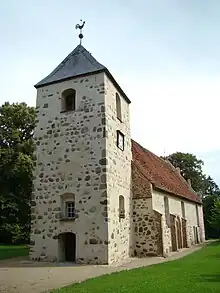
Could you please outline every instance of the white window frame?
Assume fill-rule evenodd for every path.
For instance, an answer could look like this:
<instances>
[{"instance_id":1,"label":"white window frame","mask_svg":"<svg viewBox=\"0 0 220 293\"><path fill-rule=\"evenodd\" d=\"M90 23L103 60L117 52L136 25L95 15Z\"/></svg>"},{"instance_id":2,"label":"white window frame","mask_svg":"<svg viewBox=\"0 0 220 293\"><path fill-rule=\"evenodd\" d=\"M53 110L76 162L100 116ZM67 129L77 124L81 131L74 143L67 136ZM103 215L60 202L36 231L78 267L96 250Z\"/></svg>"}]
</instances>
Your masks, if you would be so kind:
<instances>
[{"instance_id":1,"label":"white window frame","mask_svg":"<svg viewBox=\"0 0 220 293\"><path fill-rule=\"evenodd\" d=\"M73 201L66 201L65 204L65 212L66 218L75 218L75 202Z\"/></svg>"}]
</instances>

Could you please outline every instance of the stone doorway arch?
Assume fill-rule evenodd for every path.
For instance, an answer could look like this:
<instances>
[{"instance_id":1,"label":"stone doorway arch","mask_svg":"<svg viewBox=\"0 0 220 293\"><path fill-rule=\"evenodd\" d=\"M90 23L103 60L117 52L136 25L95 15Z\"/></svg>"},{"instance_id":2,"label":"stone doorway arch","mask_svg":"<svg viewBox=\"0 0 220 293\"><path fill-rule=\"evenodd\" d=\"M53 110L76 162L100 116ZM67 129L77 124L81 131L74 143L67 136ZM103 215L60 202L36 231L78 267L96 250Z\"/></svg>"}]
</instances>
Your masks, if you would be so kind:
<instances>
[{"instance_id":1,"label":"stone doorway arch","mask_svg":"<svg viewBox=\"0 0 220 293\"><path fill-rule=\"evenodd\" d=\"M63 233L59 234L58 241L59 239L59 261L75 262L76 260L76 235L75 233L67 232L65 233Z\"/></svg>"}]
</instances>

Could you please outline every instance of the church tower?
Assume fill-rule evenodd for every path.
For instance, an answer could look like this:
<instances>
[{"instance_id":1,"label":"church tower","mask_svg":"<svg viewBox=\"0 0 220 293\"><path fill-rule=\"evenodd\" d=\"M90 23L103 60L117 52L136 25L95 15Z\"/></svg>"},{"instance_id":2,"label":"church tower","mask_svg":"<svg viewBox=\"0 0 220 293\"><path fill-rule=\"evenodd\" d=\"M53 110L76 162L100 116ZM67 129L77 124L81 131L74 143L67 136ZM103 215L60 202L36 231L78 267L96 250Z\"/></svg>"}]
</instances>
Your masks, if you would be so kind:
<instances>
[{"instance_id":1,"label":"church tower","mask_svg":"<svg viewBox=\"0 0 220 293\"><path fill-rule=\"evenodd\" d=\"M74 261L78 263L109 264L129 257L130 233L131 177L131 144L129 110L130 101L111 74L108 69L95 60L93 56L80 44L68 55L52 73L35 85L37 92L37 123L35 131L36 154L36 164L33 185L31 247L30 257L34 260L57 261Z\"/></svg>"}]
</instances>

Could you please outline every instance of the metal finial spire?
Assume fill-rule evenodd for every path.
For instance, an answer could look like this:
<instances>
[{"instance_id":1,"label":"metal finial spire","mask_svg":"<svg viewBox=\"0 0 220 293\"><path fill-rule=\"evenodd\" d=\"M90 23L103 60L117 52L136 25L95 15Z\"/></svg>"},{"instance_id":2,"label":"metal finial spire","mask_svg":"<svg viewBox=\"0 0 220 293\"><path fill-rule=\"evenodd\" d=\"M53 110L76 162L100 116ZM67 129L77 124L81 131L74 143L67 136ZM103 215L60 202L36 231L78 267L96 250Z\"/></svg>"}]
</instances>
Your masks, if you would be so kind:
<instances>
[{"instance_id":1,"label":"metal finial spire","mask_svg":"<svg viewBox=\"0 0 220 293\"><path fill-rule=\"evenodd\" d=\"M81 21L81 25L79 24L78 23L75 27L75 29L80 29L79 40L80 38L80 46L82 43L82 39L83 37L82 30L85 24L85 21L79 20Z\"/></svg>"}]
</instances>

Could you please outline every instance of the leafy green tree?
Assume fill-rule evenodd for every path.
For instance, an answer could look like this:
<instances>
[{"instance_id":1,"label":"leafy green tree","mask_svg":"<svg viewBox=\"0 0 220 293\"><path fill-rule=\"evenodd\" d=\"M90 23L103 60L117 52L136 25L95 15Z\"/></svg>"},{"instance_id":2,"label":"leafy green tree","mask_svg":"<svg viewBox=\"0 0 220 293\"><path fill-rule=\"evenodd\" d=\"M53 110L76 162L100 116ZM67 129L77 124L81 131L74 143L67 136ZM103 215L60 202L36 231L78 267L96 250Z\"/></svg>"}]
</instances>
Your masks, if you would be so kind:
<instances>
[{"instance_id":1,"label":"leafy green tree","mask_svg":"<svg viewBox=\"0 0 220 293\"><path fill-rule=\"evenodd\" d=\"M190 179L192 187L198 194L202 195L203 191L204 193L205 176L203 173L202 168L204 164L204 162L196 157L195 155L188 153L177 152L163 158L170 161L175 168L180 168L181 175L187 180Z\"/></svg>"},{"instance_id":2,"label":"leafy green tree","mask_svg":"<svg viewBox=\"0 0 220 293\"><path fill-rule=\"evenodd\" d=\"M219 235L218 229L215 228L210 222L211 217L212 213L212 209L216 200L220 200L220 197L218 193L214 194L210 194L203 198L203 203L204 221L205 229L207 238L217 238Z\"/></svg>"},{"instance_id":3,"label":"leafy green tree","mask_svg":"<svg viewBox=\"0 0 220 293\"><path fill-rule=\"evenodd\" d=\"M213 195L218 194L220 195L220 191L219 187L215 182L210 176L207 176L207 177L204 182L204 190L203 192L205 196L209 195Z\"/></svg>"},{"instance_id":4,"label":"leafy green tree","mask_svg":"<svg viewBox=\"0 0 220 293\"><path fill-rule=\"evenodd\" d=\"M33 140L33 133L35 125L35 110L33 107L29 107L24 103L16 103L12 104L6 103L0 107L0 188L1 192L0 197L0 242L24 241L28 239L30 226L30 205L32 182L33 158L34 145Z\"/></svg>"},{"instance_id":5,"label":"leafy green tree","mask_svg":"<svg viewBox=\"0 0 220 293\"><path fill-rule=\"evenodd\" d=\"M220 235L220 199L216 199L218 200L215 200L214 204L211 210L211 216L209 220L210 225L218 231L218 238Z\"/></svg>"}]
</instances>

